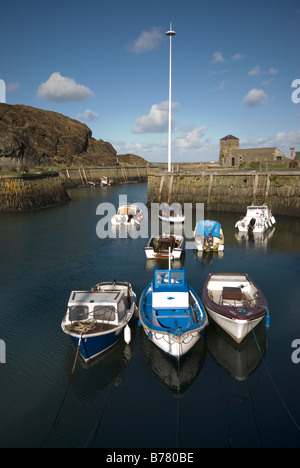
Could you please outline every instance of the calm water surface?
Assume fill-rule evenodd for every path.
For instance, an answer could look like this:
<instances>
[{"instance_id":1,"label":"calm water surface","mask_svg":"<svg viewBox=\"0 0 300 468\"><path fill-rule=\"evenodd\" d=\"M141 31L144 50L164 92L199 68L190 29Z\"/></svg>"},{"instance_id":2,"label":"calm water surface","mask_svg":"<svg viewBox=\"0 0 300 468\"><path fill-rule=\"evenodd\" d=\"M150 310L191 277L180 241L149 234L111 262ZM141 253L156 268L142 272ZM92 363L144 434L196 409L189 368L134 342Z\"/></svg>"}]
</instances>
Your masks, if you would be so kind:
<instances>
[{"instance_id":1,"label":"calm water surface","mask_svg":"<svg viewBox=\"0 0 300 468\"><path fill-rule=\"evenodd\" d=\"M100 218L95 211L100 202L110 202L117 206L120 194L127 194L129 201L147 202L147 184L105 188L71 190L72 202L59 207L27 214L0 216L1 303L0 318L0 339L6 342L6 364L0 364L0 402L1 408L0 447L80 447L133 448L270 447L300 447L300 398L300 365L292 362L292 342L300 337L300 218L277 217L276 228L262 241L238 238L234 224L242 214L206 213L206 217L221 221L225 235L225 255L200 257L194 250L186 250L184 259L173 267L184 266L189 283L200 295L207 276L210 272L247 272L261 288L269 301L272 327L266 331L263 324L238 347L212 323L206 330L206 335L178 366L150 343L135 321L132 331L133 335L130 345L121 342L90 365L78 360L73 377L69 381L75 357L75 349L60 327L71 290L88 289L96 282L115 279L130 281L139 299L144 288L152 279L154 265L165 266L145 259L143 248L145 238L99 239L96 234L96 226Z\"/></svg>"}]
</instances>

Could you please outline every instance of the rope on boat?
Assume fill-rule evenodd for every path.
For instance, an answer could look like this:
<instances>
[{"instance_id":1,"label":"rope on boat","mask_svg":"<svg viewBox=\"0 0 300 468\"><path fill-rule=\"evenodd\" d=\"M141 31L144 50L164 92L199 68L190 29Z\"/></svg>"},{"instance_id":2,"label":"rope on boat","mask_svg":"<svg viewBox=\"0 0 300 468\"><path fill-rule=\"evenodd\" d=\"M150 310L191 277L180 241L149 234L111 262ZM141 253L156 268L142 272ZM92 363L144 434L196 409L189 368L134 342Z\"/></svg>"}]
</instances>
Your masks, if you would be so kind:
<instances>
[{"instance_id":1,"label":"rope on boat","mask_svg":"<svg viewBox=\"0 0 300 468\"><path fill-rule=\"evenodd\" d=\"M82 336L86 330L82 330L82 332L79 339L76 352L75 358L72 369L69 379L68 384L66 389L62 400L53 422L48 432L42 442L40 447L41 449L47 439L50 435L57 422L59 415L61 411L71 384L71 380L75 370L76 365L78 358L80 345L82 340Z\"/></svg>"},{"instance_id":2,"label":"rope on boat","mask_svg":"<svg viewBox=\"0 0 300 468\"><path fill-rule=\"evenodd\" d=\"M300 433L300 428L290 411L281 394L272 376L270 371L264 358L258 342L253 328L251 322L249 321L250 326L255 339L256 344L260 354L261 358L271 382L279 398L296 428Z\"/></svg>"}]
</instances>

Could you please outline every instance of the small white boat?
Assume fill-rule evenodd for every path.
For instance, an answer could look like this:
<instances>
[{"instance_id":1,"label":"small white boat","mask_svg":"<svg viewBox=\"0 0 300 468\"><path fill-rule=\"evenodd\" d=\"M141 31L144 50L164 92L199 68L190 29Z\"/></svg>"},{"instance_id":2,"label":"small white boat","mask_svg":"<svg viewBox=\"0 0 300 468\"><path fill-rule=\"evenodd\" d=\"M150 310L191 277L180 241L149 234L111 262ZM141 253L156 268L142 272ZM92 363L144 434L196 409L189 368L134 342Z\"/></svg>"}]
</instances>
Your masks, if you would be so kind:
<instances>
[{"instance_id":1,"label":"small white boat","mask_svg":"<svg viewBox=\"0 0 300 468\"><path fill-rule=\"evenodd\" d=\"M89 186L93 187L97 187L102 186L100 187L107 186L111 186L111 184L106 176L104 176L100 178L100 182L90 181L88 183Z\"/></svg>"},{"instance_id":2,"label":"small white boat","mask_svg":"<svg viewBox=\"0 0 300 468\"><path fill-rule=\"evenodd\" d=\"M143 214L141 209L138 203L134 203L132 204L128 204L120 205L116 214L111 219L111 224L114 225L125 225L140 224L143 218Z\"/></svg>"},{"instance_id":3,"label":"small white boat","mask_svg":"<svg viewBox=\"0 0 300 468\"><path fill-rule=\"evenodd\" d=\"M203 220L196 223L194 234L195 244L198 251L224 251L224 236L221 224L215 221L211 220Z\"/></svg>"},{"instance_id":4,"label":"small white boat","mask_svg":"<svg viewBox=\"0 0 300 468\"><path fill-rule=\"evenodd\" d=\"M248 333L258 325L266 315L267 317L267 326L269 326L269 313L267 300L259 288L247 274L219 273L209 275L205 284L203 291L202 299L208 313L213 320L222 328L238 343L242 341Z\"/></svg>"},{"instance_id":5,"label":"small white boat","mask_svg":"<svg viewBox=\"0 0 300 468\"><path fill-rule=\"evenodd\" d=\"M184 249L185 240L183 236L174 234L164 234L162 235L155 235L150 238L148 242L144 248L147 259L162 258L168 258L170 253L172 259L179 259Z\"/></svg>"},{"instance_id":6,"label":"small white boat","mask_svg":"<svg viewBox=\"0 0 300 468\"><path fill-rule=\"evenodd\" d=\"M158 270L155 268L153 281L146 287L141 297L139 307L139 320L147 337L158 347L163 351L178 360L190 350L197 342L201 338L201 333L208 323L207 315L204 307L201 301L195 292L186 282L184 269L180 270Z\"/></svg>"},{"instance_id":7,"label":"small white boat","mask_svg":"<svg viewBox=\"0 0 300 468\"><path fill-rule=\"evenodd\" d=\"M105 176L101 177L100 181L100 185L103 186L109 186L112 184L108 181L110 180Z\"/></svg>"},{"instance_id":8,"label":"small white boat","mask_svg":"<svg viewBox=\"0 0 300 468\"><path fill-rule=\"evenodd\" d=\"M246 216L239 220L235 225L236 228L238 228L239 232L262 233L270 227L276 223L275 219L270 210L266 205L253 205L247 207L247 211Z\"/></svg>"},{"instance_id":9,"label":"small white boat","mask_svg":"<svg viewBox=\"0 0 300 468\"><path fill-rule=\"evenodd\" d=\"M181 206L175 207L177 206L172 205L171 207L167 206L159 206L158 217L163 221L174 224L179 223L183 223L185 219L185 217L182 213Z\"/></svg>"},{"instance_id":10,"label":"small white boat","mask_svg":"<svg viewBox=\"0 0 300 468\"><path fill-rule=\"evenodd\" d=\"M127 344L131 339L131 331L129 327L130 322L136 312L136 296L132 289L131 284L127 282L114 282L103 282L98 284L90 291L72 291L69 299L67 311L62 321L61 326L64 333L70 336L76 347L79 347L79 352L85 361L89 361L108 349L116 343L123 337Z\"/></svg>"}]
</instances>

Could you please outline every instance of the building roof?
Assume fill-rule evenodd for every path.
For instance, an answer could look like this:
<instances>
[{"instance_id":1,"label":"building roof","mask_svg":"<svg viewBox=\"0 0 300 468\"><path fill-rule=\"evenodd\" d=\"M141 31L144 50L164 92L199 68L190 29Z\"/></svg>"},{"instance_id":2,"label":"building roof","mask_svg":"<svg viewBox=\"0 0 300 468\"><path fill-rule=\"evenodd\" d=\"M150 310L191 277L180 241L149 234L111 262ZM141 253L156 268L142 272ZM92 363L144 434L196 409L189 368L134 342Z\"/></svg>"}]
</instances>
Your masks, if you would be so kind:
<instances>
[{"instance_id":1,"label":"building roof","mask_svg":"<svg viewBox=\"0 0 300 468\"><path fill-rule=\"evenodd\" d=\"M234 136L230 134L231 135L228 135L222 138L221 140L240 140Z\"/></svg>"}]
</instances>

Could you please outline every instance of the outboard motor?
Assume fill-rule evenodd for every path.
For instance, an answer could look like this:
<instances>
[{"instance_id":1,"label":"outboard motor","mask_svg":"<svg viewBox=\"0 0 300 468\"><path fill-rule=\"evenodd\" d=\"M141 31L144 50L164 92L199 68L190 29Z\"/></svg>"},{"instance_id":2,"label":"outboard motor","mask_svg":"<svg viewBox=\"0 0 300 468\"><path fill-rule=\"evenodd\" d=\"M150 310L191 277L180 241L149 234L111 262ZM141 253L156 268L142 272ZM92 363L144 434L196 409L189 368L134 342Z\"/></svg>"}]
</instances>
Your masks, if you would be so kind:
<instances>
[{"instance_id":1,"label":"outboard motor","mask_svg":"<svg viewBox=\"0 0 300 468\"><path fill-rule=\"evenodd\" d=\"M213 238L212 233L209 233L207 237L207 243L210 248L213 248Z\"/></svg>"},{"instance_id":2,"label":"outboard motor","mask_svg":"<svg viewBox=\"0 0 300 468\"><path fill-rule=\"evenodd\" d=\"M256 219L254 218L252 218L249 223L248 228L248 232L252 232L254 228L256 221Z\"/></svg>"}]
</instances>

